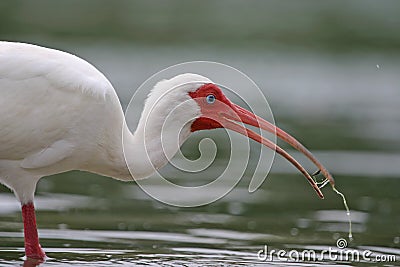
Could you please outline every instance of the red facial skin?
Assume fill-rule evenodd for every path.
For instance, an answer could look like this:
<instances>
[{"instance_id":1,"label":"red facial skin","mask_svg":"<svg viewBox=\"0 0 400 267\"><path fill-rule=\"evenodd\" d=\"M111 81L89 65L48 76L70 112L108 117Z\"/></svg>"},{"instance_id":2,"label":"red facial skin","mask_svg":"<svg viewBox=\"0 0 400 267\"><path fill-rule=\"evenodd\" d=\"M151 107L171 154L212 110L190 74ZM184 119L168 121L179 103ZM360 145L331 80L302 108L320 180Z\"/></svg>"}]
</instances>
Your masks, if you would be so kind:
<instances>
[{"instance_id":1,"label":"red facial skin","mask_svg":"<svg viewBox=\"0 0 400 267\"><path fill-rule=\"evenodd\" d=\"M212 119L216 113L220 111L224 103L228 107L233 108L231 103L222 92L220 88L213 84L209 83L202 86L194 92L190 92L189 95L197 102L201 109L203 116L199 118L194 121L191 127L191 131L193 132L201 130L206 130L220 128L224 127L216 120ZM216 100L214 104L207 104L206 97L211 94L215 95Z\"/></svg>"},{"instance_id":2,"label":"red facial skin","mask_svg":"<svg viewBox=\"0 0 400 267\"><path fill-rule=\"evenodd\" d=\"M220 128L227 128L242 134L274 150L289 161L305 176L321 199L323 195L314 180L304 168L292 157L284 150L269 140L235 122L240 122L260 128L276 135L277 137L286 142L302 153L314 163L329 182L334 186L334 180L326 168L299 142L293 137L284 131L247 110L233 103L226 97L218 86L211 83L203 85L195 91L188 94L197 102L201 110L202 116L198 118L191 124L191 132ZM210 104L206 100L207 96L211 94L215 96L215 102Z\"/></svg>"}]
</instances>

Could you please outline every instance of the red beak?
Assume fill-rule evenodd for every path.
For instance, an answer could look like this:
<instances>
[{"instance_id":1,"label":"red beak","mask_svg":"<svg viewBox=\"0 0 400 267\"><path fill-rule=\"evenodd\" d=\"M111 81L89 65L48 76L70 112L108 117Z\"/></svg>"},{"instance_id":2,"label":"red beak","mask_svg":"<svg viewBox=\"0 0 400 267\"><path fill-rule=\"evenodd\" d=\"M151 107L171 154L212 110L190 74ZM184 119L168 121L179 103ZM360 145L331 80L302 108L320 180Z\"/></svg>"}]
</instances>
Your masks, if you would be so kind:
<instances>
[{"instance_id":1,"label":"red beak","mask_svg":"<svg viewBox=\"0 0 400 267\"><path fill-rule=\"evenodd\" d=\"M290 155L284 150L274 143L251 130L246 128L241 125L234 122L235 121L241 122L267 131L275 135L302 153L316 165L320 171L331 184L333 187L334 183L334 179L328 171L312 154L312 153L293 137L284 131L247 110L235 104L231 103L232 110L237 114L228 114L232 112L220 113L219 119L223 119L223 126L246 136L266 146L281 155L290 162L305 176L320 198L324 199L324 197L320 189L314 180L301 164L299 163Z\"/></svg>"},{"instance_id":2,"label":"red beak","mask_svg":"<svg viewBox=\"0 0 400 267\"><path fill-rule=\"evenodd\" d=\"M320 171L334 188L335 183L333 178L326 168L312 155L312 153L293 137L284 131L249 111L233 103L226 98L218 87L211 83L205 85L194 92L191 92L190 95L198 104L201 109L202 116L196 119L192 124L192 131L220 128L224 127L237 132L250 138L266 146L281 155L290 162L305 176L320 198L324 198L320 189L309 173L305 170L303 166L284 150L278 146L278 145L236 122L240 122L246 124L268 131L287 143L302 153L318 167L318 174ZM210 94L214 94L217 100L210 105L206 100L206 96ZM327 184L324 181L323 185Z\"/></svg>"}]
</instances>

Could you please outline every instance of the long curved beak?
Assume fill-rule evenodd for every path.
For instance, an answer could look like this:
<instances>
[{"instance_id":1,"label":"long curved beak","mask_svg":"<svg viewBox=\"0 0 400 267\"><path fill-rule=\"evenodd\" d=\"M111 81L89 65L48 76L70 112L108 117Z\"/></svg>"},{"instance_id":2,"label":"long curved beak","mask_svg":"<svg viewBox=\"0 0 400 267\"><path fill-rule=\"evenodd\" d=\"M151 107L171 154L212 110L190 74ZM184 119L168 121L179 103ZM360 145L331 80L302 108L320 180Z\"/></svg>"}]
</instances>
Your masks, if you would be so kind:
<instances>
[{"instance_id":1,"label":"long curved beak","mask_svg":"<svg viewBox=\"0 0 400 267\"><path fill-rule=\"evenodd\" d=\"M237 105L232 103L232 106L236 114L232 115L225 113L221 115L224 119L224 127L245 135L275 151L290 162L305 176L320 198L324 198L323 194L311 175L305 170L303 166L284 150L274 143L251 130L235 122L241 122L267 131L275 135L280 139L284 141L302 153L311 161L316 165L318 169L330 183L334 187L335 182L333 178L326 168L320 163L312 153L293 137L284 131L247 110Z\"/></svg>"}]
</instances>

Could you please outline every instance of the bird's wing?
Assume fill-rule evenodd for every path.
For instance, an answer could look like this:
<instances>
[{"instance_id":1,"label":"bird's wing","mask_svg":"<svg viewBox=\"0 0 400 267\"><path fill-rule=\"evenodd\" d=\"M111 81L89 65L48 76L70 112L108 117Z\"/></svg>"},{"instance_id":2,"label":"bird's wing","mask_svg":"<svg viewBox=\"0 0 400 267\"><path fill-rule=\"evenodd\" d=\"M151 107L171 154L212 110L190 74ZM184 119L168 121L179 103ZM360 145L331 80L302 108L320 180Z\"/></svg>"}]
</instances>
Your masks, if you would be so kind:
<instances>
[{"instance_id":1,"label":"bird's wing","mask_svg":"<svg viewBox=\"0 0 400 267\"><path fill-rule=\"evenodd\" d=\"M74 149L74 145L65 140L60 140L55 142L49 147L41 150L25 158L21 163L21 167L28 169L33 169L46 167L56 163L72 155Z\"/></svg>"},{"instance_id":2,"label":"bird's wing","mask_svg":"<svg viewBox=\"0 0 400 267\"><path fill-rule=\"evenodd\" d=\"M112 88L111 84L104 75L88 62L71 54L61 51L24 43L4 42L0 42L0 79L5 80L21 82L27 82L36 81L38 85L45 82L54 89L75 91L96 97L104 97Z\"/></svg>"},{"instance_id":3,"label":"bird's wing","mask_svg":"<svg viewBox=\"0 0 400 267\"><path fill-rule=\"evenodd\" d=\"M0 160L21 160L24 168L35 168L47 166L68 157L79 143L74 138L80 136L90 135L90 123L88 113L98 113L104 103L106 95L113 89L110 83L100 72L87 62L70 54L27 44L0 42ZM92 117L97 120L96 115ZM84 131L80 133L76 131Z\"/></svg>"}]
</instances>

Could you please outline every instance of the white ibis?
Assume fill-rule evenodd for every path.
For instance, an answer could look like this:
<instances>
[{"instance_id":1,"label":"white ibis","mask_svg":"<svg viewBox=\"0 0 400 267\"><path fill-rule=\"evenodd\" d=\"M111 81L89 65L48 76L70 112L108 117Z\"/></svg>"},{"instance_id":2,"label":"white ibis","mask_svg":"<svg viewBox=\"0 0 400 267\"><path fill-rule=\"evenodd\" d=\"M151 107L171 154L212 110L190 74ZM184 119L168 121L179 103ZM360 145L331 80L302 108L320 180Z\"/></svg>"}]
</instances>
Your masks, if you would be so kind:
<instances>
[{"instance_id":1,"label":"white ibis","mask_svg":"<svg viewBox=\"0 0 400 267\"><path fill-rule=\"evenodd\" d=\"M322 199L322 193L312 178L302 166L284 150L267 139L237 123L239 121L271 132L307 156L333 185L334 180L325 167L302 145L287 133L268 122L235 104L225 97L221 89L210 80L202 76L194 74L183 74L157 83L147 100L136 131L132 134L126 125L123 111L113 86L101 72L84 60L68 53L24 43L0 42L0 182L12 189L22 206L26 257L34 259L45 259L45 253L39 244L34 207L34 193L38 180L43 177L72 170L83 170L127 181L148 176L168 162L161 149L161 136L156 134L170 112L180 103L187 102L186 108L173 114L175 122L190 121L182 127L182 143L186 140L191 132L224 127L240 133L274 150L288 160L305 176ZM151 163L144 162L140 147L147 134L151 135L147 150ZM169 132L168 127L163 133L166 138L176 139L176 131ZM125 160L124 153L129 154L129 161ZM145 123L147 128L154 131L144 131ZM163 98L158 102L158 97L164 94ZM152 106L152 115L148 114Z\"/></svg>"}]
</instances>

